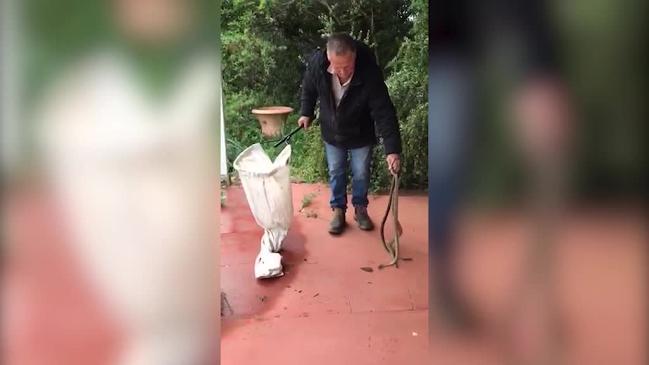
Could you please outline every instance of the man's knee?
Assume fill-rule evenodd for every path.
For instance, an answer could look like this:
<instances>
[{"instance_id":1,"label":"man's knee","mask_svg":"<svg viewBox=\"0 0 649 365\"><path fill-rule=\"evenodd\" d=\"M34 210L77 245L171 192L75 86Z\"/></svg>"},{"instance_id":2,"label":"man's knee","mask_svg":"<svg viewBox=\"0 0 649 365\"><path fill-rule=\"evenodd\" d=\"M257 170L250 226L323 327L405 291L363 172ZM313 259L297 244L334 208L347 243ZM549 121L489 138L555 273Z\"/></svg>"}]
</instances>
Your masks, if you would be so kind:
<instances>
[{"instance_id":1,"label":"man's knee","mask_svg":"<svg viewBox=\"0 0 649 365\"><path fill-rule=\"evenodd\" d=\"M354 161L352 165L352 176L353 180L364 180L369 179L370 175L370 168L369 164L365 161Z\"/></svg>"},{"instance_id":2,"label":"man's knee","mask_svg":"<svg viewBox=\"0 0 649 365\"><path fill-rule=\"evenodd\" d=\"M369 181L370 175L369 170L364 168L360 168L356 169L353 169L352 173L352 177L353 181L364 182Z\"/></svg>"},{"instance_id":3,"label":"man's knee","mask_svg":"<svg viewBox=\"0 0 649 365\"><path fill-rule=\"evenodd\" d=\"M347 165L347 158L346 154L339 150L333 147L327 146L327 161L328 171L331 176L334 176L346 173Z\"/></svg>"},{"instance_id":4,"label":"man's knee","mask_svg":"<svg viewBox=\"0 0 649 365\"><path fill-rule=\"evenodd\" d=\"M346 166L344 162L340 161L335 161L337 162L329 163L328 167L328 171L330 176L336 176L345 175L346 173Z\"/></svg>"},{"instance_id":5,"label":"man's knee","mask_svg":"<svg viewBox=\"0 0 649 365\"><path fill-rule=\"evenodd\" d=\"M352 158L352 176L354 180L369 180L370 176L371 150L369 148L357 152Z\"/></svg>"}]
</instances>

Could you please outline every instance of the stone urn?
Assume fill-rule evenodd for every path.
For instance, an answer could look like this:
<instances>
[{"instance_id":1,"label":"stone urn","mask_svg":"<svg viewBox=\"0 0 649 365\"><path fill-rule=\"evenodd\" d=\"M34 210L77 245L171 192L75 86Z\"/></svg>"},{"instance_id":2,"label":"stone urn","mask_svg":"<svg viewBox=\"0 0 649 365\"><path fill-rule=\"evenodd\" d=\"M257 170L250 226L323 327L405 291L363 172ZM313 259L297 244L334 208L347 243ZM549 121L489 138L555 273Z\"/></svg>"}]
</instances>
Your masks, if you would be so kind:
<instances>
[{"instance_id":1,"label":"stone urn","mask_svg":"<svg viewBox=\"0 0 649 365\"><path fill-rule=\"evenodd\" d=\"M261 107L252 110L252 114L258 119L262 130L262 134L266 137L276 137L281 135L282 127L288 116L295 109L285 106L270 106L266 107Z\"/></svg>"}]
</instances>

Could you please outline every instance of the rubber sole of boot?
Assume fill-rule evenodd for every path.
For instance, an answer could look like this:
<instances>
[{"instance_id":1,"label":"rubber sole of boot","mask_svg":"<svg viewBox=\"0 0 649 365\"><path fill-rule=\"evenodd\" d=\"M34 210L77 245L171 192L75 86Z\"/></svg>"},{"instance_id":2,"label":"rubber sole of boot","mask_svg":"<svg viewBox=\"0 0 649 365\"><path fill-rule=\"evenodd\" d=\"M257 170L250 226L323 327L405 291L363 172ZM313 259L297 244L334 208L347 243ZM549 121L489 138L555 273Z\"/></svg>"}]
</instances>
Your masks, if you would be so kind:
<instances>
[{"instance_id":1,"label":"rubber sole of boot","mask_svg":"<svg viewBox=\"0 0 649 365\"><path fill-rule=\"evenodd\" d=\"M339 235L343 233L346 227L346 224L342 224L344 225L338 230L335 230L331 228L329 228L328 232L332 235Z\"/></svg>"},{"instance_id":2,"label":"rubber sole of boot","mask_svg":"<svg viewBox=\"0 0 649 365\"><path fill-rule=\"evenodd\" d=\"M357 220L355 216L354 220L358 223L358 227L362 230L367 231L372 231L374 229L374 225L372 223L370 227L364 227L359 223L358 218Z\"/></svg>"}]
</instances>

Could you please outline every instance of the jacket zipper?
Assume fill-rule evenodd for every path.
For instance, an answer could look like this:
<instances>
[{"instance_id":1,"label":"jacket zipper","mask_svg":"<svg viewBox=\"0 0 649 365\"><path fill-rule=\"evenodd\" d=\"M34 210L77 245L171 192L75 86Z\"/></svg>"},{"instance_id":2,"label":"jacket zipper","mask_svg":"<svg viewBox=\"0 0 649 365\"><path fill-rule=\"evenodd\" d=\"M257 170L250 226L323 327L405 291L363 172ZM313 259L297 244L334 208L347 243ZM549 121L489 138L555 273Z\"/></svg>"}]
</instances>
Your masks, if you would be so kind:
<instances>
[{"instance_id":1,"label":"jacket zipper","mask_svg":"<svg viewBox=\"0 0 649 365\"><path fill-rule=\"evenodd\" d=\"M350 83L347 89L343 95L340 101L339 106L342 106L344 101L347 99L347 96L352 88L352 83Z\"/></svg>"},{"instance_id":2,"label":"jacket zipper","mask_svg":"<svg viewBox=\"0 0 649 365\"><path fill-rule=\"evenodd\" d=\"M335 129L337 129L337 120L338 108L335 103L335 101L333 95L332 79L331 75L327 72L326 71L327 78L326 78L329 91L328 93L329 95L329 100L330 104L334 110L332 123Z\"/></svg>"}]
</instances>

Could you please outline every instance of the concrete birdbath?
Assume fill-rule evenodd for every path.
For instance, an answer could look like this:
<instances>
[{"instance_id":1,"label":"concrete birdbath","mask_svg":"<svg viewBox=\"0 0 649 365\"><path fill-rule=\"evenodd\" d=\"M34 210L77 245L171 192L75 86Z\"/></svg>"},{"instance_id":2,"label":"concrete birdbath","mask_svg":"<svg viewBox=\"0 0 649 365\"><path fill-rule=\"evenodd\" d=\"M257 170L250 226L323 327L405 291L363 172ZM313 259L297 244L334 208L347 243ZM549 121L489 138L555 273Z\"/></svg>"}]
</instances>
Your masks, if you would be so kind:
<instances>
[{"instance_id":1,"label":"concrete birdbath","mask_svg":"<svg viewBox=\"0 0 649 365\"><path fill-rule=\"evenodd\" d=\"M284 106L269 106L267 107L261 107L252 110L252 114L254 114L259 121L262 130L262 134L267 137L276 137L281 135L282 127L288 116L295 109Z\"/></svg>"}]
</instances>

